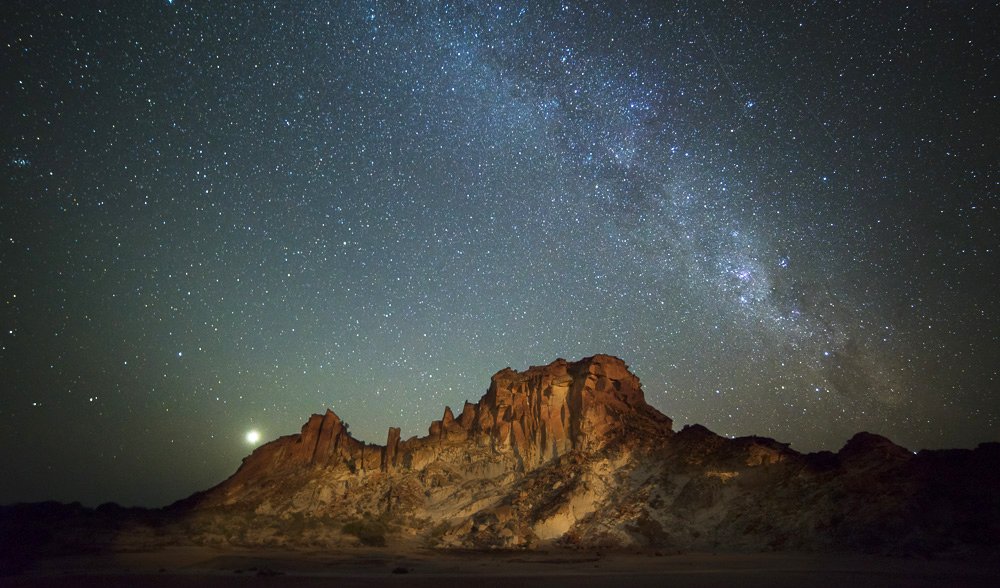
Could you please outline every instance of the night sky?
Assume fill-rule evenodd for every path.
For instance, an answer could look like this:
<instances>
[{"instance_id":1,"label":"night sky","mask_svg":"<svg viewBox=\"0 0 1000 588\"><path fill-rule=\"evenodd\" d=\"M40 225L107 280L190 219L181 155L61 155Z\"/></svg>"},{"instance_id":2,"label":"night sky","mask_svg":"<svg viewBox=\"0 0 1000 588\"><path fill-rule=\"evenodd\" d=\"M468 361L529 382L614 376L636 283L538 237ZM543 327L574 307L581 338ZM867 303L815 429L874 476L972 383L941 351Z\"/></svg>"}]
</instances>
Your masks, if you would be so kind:
<instances>
[{"instance_id":1,"label":"night sky","mask_svg":"<svg viewBox=\"0 0 1000 588\"><path fill-rule=\"evenodd\" d=\"M839 448L855 431L876 431L911 449L967 446L1000 438L1000 212L999 10L995 2L794 2L507 3L91 1L29 1L0 5L0 418L1 502L51 500L161 505L223 480L252 448L246 433L258 430L263 441L297 431L310 414L332 407L362 440L383 443L389 425L420 435L445 407L478 400L496 371L603 353L621 356L642 380L648 401L682 425L700 422L722 435L770 435L801 451Z\"/></svg>"}]
</instances>

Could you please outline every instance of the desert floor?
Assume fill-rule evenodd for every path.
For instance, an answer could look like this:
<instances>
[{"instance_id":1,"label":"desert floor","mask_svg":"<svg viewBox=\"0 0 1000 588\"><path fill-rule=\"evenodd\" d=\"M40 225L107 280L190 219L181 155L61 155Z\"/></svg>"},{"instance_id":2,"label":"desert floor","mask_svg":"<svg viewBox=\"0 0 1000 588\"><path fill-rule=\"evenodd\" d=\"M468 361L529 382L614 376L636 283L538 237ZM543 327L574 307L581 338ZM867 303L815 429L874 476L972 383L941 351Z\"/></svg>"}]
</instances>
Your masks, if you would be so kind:
<instances>
[{"instance_id":1,"label":"desert floor","mask_svg":"<svg viewBox=\"0 0 1000 588\"><path fill-rule=\"evenodd\" d=\"M531 586L587 588L592 586L751 587L807 586L811 588L860 588L866 586L934 587L997 586L1000 581L1000 562L906 559L846 554L708 554L616 553L567 551L486 553L480 552L439 553L424 550L352 549L335 554L279 551L244 551L191 547L177 547L148 552L56 557L37 560L19 574L0 577L0 587L71 586L160 586L174 588L206 586L323 586L352 587L399 586L456 587Z\"/></svg>"}]
</instances>

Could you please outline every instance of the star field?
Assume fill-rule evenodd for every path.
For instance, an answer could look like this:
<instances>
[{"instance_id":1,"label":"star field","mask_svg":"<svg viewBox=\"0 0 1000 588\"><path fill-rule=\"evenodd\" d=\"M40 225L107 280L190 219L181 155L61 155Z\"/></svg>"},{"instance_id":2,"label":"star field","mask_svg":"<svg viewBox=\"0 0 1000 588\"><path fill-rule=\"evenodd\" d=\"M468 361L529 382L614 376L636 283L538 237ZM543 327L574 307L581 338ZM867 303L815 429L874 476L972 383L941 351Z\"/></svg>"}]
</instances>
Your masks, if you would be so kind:
<instances>
[{"instance_id":1,"label":"star field","mask_svg":"<svg viewBox=\"0 0 1000 588\"><path fill-rule=\"evenodd\" d=\"M150 2L6 3L0 9L0 153L3 175L0 203L0 454L7 469L0 502L49 499L161 505L220 481L236 469L254 430L265 440L296 432L310 414L331 407L366 441L383 443L389 425L417 435L448 406L480 398L495 371L602 353L622 356L642 380L648 401L681 425L699 422L724 435L771 435L801 451L836 450L857 430L877 431L912 449L1000 440L1000 318L998 246L998 9L989 3L499 2Z\"/></svg>"}]
</instances>

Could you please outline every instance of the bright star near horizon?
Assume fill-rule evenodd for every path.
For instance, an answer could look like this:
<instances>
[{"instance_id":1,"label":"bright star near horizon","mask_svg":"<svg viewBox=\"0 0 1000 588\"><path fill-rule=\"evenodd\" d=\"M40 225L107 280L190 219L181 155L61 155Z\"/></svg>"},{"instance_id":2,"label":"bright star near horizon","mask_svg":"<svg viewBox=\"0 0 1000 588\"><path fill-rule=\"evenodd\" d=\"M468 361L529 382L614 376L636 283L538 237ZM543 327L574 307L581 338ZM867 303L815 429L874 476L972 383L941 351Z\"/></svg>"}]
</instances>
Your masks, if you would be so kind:
<instances>
[{"instance_id":1,"label":"bright star near horizon","mask_svg":"<svg viewBox=\"0 0 1000 588\"><path fill-rule=\"evenodd\" d=\"M246 433L245 438L248 444L254 444L258 443L261 437L259 431L255 430L251 430Z\"/></svg>"}]
</instances>

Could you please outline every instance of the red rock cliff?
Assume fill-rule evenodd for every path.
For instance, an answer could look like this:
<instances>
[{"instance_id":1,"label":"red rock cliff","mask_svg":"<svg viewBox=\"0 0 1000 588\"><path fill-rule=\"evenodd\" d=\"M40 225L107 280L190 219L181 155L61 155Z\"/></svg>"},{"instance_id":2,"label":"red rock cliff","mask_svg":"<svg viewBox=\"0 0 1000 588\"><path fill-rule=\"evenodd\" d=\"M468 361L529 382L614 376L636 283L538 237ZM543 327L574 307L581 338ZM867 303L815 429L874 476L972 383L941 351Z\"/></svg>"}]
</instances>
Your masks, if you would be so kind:
<instances>
[{"instance_id":1,"label":"red rock cliff","mask_svg":"<svg viewBox=\"0 0 1000 588\"><path fill-rule=\"evenodd\" d=\"M329 410L323 415L312 415L298 434L281 437L256 449L233 476L221 485L227 495L239 494L240 488L261 478L299 469L345 466L352 471L391 471L420 469L436 459L444 450L468 444L510 457L521 471L531 470L572 450L595 450L627 434L638 434L648 439L671 434L671 420L646 403L639 380L621 359L606 355L597 355L574 362L559 359L546 366L534 366L522 372L507 368L496 373L487 392L476 405L466 402L457 419L450 408L445 409L443 418L430 424L428 436L401 441L399 428L390 428L385 446L364 443L353 438L338 415Z\"/></svg>"}]
</instances>

